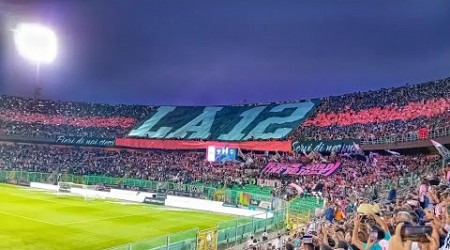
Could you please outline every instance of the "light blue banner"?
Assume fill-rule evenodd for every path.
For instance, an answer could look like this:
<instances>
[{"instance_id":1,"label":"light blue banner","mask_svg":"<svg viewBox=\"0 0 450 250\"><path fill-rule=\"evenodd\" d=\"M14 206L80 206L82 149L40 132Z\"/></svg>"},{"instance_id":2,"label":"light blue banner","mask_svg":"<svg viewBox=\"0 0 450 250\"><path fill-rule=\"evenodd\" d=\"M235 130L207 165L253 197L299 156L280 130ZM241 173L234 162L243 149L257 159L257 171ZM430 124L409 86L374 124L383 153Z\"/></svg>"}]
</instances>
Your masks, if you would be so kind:
<instances>
[{"instance_id":1,"label":"light blue banner","mask_svg":"<svg viewBox=\"0 0 450 250\"><path fill-rule=\"evenodd\" d=\"M319 101L306 101L308 102L285 103L275 103L264 105L224 106L196 107L159 106L154 113L130 132L128 136L136 137L166 139L174 138L179 139L198 139L232 141L239 141L259 139L280 139L286 137L289 133L300 125L305 118L315 107Z\"/></svg>"}]
</instances>

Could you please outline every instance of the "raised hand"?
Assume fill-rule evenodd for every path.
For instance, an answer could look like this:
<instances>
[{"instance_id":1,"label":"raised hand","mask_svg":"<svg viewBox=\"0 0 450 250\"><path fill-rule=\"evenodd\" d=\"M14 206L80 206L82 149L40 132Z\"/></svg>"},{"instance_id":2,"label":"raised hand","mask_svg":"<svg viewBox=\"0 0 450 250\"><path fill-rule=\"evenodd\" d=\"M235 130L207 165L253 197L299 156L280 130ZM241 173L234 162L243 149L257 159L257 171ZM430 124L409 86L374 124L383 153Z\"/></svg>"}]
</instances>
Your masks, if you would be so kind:
<instances>
[{"instance_id":1,"label":"raised hand","mask_svg":"<svg viewBox=\"0 0 450 250\"><path fill-rule=\"evenodd\" d=\"M396 228L395 235L391 237L390 241L389 242L389 249L402 250L411 250L412 242L413 241L408 240L405 245L403 243L401 235L401 231L404 224L405 223L399 223Z\"/></svg>"},{"instance_id":2,"label":"raised hand","mask_svg":"<svg viewBox=\"0 0 450 250\"><path fill-rule=\"evenodd\" d=\"M371 249L371 248L374 244L373 238L370 236L368 239L368 241L365 248L364 249L364 250L368 250Z\"/></svg>"},{"instance_id":3,"label":"raised hand","mask_svg":"<svg viewBox=\"0 0 450 250\"><path fill-rule=\"evenodd\" d=\"M439 240L438 240L434 237L433 237L426 235L427 239L429 240L428 247L429 250L438 250L439 248Z\"/></svg>"}]
</instances>

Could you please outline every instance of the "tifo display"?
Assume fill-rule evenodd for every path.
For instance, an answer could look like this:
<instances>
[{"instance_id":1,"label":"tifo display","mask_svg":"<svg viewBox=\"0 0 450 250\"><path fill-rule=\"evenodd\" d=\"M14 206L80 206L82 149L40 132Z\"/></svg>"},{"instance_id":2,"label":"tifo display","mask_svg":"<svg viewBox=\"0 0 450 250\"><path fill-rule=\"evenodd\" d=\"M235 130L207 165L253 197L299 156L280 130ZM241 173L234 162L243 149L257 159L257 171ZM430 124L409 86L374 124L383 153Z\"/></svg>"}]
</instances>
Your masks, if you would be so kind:
<instances>
[{"instance_id":1,"label":"tifo display","mask_svg":"<svg viewBox=\"0 0 450 250\"><path fill-rule=\"evenodd\" d=\"M425 83L312 100L244 105L195 107L116 105L53 101L7 96L0 96L0 182L6 183L0 185L0 249L147 249L209 249L312 249L429 250L450 249L447 221L450 217L450 150L450 78Z\"/></svg>"}]
</instances>

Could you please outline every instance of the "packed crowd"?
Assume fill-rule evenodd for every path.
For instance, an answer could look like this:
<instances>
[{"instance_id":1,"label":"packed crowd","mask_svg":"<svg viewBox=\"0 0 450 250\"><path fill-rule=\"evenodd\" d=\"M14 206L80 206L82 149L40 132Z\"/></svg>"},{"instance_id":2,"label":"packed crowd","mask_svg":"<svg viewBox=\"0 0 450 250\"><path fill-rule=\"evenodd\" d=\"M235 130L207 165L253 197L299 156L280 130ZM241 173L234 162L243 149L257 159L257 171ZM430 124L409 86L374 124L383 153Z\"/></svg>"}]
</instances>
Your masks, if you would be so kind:
<instances>
[{"instance_id":1,"label":"packed crowd","mask_svg":"<svg viewBox=\"0 0 450 250\"><path fill-rule=\"evenodd\" d=\"M68 102L44 100L38 100L25 98L6 96L0 96L0 134L34 137L54 138L59 135L72 136L79 136L113 138L124 135L141 120L149 115L155 107L150 106L128 105L115 105L99 104L79 102Z\"/></svg>"},{"instance_id":2,"label":"packed crowd","mask_svg":"<svg viewBox=\"0 0 450 250\"><path fill-rule=\"evenodd\" d=\"M0 168L6 170L19 170L51 173L55 171L79 175L95 175L115 177L125 177L168 182L187 183L201 182L207 184L221 185L239 183L247 177L253 176L258 171L251 171L264 164L257 159L247 164L239 162L210 163L206 161L205 152L190 152L154 150L150 151L76 147L55 146L36 144L9 144L0 144Z\"/></svg>"},{"instance_id":3,"label":"packed crowd","mask_svg":"<svg viewBox=\"0 0 450 250\"><path fill-rule=\"evenodd\" d=\"M378 198L377 190L372 188L389 180L390 183L397 183L404 175L412 173L417 173L436 162L440 157L436 155L423 155L405 156L383 155L375 153L371 153L367 156L341 156L333 153L329 156L323 156L316 152L312 152L306 156L300 155L286 155L279 157L272 157L272 160L283 163L284 162L292 163L315 164L323 162L341 162L341 167L336 170L333 176L329 177L318 175L312 175L298 176L268 173L264 173L259 177L264 178L280 179L284 187L291 183L297 184L303 192L301 195L317 195L318 198L327 198L328 200L341 199L345 197L373 197ZM294 194L299 193L295 190Z\"/></svg>"},{"instance_id":4,"label":"packed crowd","mask_svg":"<svg viewBox=\"0 0 450 250\"><path fill-rule=\"evenodd\" d=\"M432 130L450 127L450 78L414 85L408 85L403 87L386 89L375 91L353 93L340 96L325 98L317 108L312 116L294 132L294 138L324 140L350 138L363 139L372 139L380 137L394 135L401 136L416 135L420 129Z\"/></svg>"},{"instance_id":5,"label":"packed crowd","mask_svg":"<svg viewBox=\"0 0 450 250\"><path fill-rule=\"evenodd\" d=\"M398 106L405 106L412 102L423 102L431 98L449 98L450 94L450 78L446 78L440 80L432 81L420 84L407 85L403 87L391 88L365 92L359 92L325 98L325 102L318 107L318 113L323 113L334 112L336 113L345 111L349 109L356 111L360 111L370 109L370 108L390 106L394 104Z\"/></svg>"},{"instance_id":6,"label":"packed crowd","mask_svg":"<svg viewBox=\"0 0 450 250\"><path fill-rule=\"evenodd\" d=\"M320 198L326 197L330 200L336 197L343 197L354 193L367 191L366 186L374 186L387 179L395 181L405 174L419 170L422 166L427 166L437 160L438 156L384 156L372 153L366 160L363 156L355 157L341 156L334 154L326 157L312 151L309 155L289 154L257 155L252 153L242 154L239 161L215 162L207 162L205 152L149 150L134 150L55 146L39 144L26 144L4 143L0 145L0 168L7 170L19 170L51 173L55 171L79 175L94 175L135 178L158 181L167 181L187 184L200 182L205 184L218 185L243 185L252 178L257 184L259 180L276 180L281 185L277 185L273 192L282 191L291 183L295 183L303 189L305 194L320 193ZM316 175L300 176L264 173L260 170L269 161L282 163L286 162L312 164L325 161L332 162L338 161L342 163L333 176L329 177Z\"/></svg>"},{"instance_id":7,"label":"packed crowd","mask_svg":"<svg viewBox=\"0 0 450 250\"><path fill-rule=\"evenodd\" d=\"M304 227L295 229L284 235L276 235L272 240L268 240L267 235L255 236L247 242L247 249L263 250L268 249L302 249L403 250L417 249L425 250L450 249L450 227L446 225L450 219L450 165L438 173L435 168L426 173L425 166L435 164L440 157L433 155L416 155L412 156L371 154L367 156L359 155L338 155L334 153L326 157L316 152L302 155L298 154L283 154L257 155L252 153L240 154L240 162L208 163L204 152L130 150L118 149L75 147L33 144L1 143L0 148L0 168L4 170L14 170L68 173L80 175L95 175L137 178L151 180L184 183L202 182L216 185L243 184L246 178L265 179L278 179L282 184L279 188L286 190L289 183L296 183L303 191L294 195L313 195L328 201L324 209L316 211L316 219ZM298 163L311 164L323 162L342 162L342 166L331 176L298 176L261 173L261 167L269 161L283 163ZM412 189L400 194L395 184L403 175L412 172L420 174L423 180ZM387 180L394 183L388 195L374 187Z\"/></svg>"},{"instance_id":8,"label":"packed crowd","mask_svg":"<svg viewBox=\"0 0 450 250\"><path fill-rule=\"evenodd\" d=\"M324 98L312 114L297 130L293 132L291 138L303 140L323 140L348 138L359 139L372 139L390 135L418 137L418 130L425 130L424 139L430 131L450 127L450 78L420 84L374 91L353 93L340 96ZM58 135L112 138L125 135L138 123L151 114L155 107L151 106L127 105L115 105L39 100L7 96L0 96L0 134L34 137L54 138Z\"/></svg>"},{"instance_id":9,"label":"packed crowd","mask_svg":"<svg viewBox=\"0 0 450 250\"><path fill-rule=\"evenodd\" d=\"M243 185L249 180L277 180L273 193L296 196L312 195L327 201L325 209L316 211L316 219L310 224L269 241L266 234L249 239L246 248L259 250L272 249L291 249L400 250L427 250L450 249L450 165L438 172L434 169L425 174L425 167L435 164L440 158L435 155L381 155L373 152L368 155L339 155L333 152L328 157L315 152L300 154L240 154L240 161L207 162L205 152L73 147L37 144L0 143L0 169L39 172L124 177L175 183L201 183L219 186L230 185ZM417 85L325 98L308 120L294 132L293 138L322 140L352 138L369 139L395 134L404 136L422 134L424 139L431 130L450 127L450 78ZM150 106L93 104L38 100L0 96L0 135L53 138L58 135L112 138L125 135L134 126L155 109ZM280 173L265 173L260 170L267 162L312 164L341 162L341 166L332 176L308 175L303 176ZM422 181L409 190L400 193L396 185L405 175L415 172L422 177ZM390 181L391 188L387 194L377 186ZM299 188L290 188L290 183Z\"/></svg>"},{"instance_id":10,"label":"packed crowd","mask_svg":"<svg viewBox=\"0 0 450 250\"><path fill-rule=\"evenodd\" d=\"M348 170L353 167L343 168L331 178L313 177L300 178L297 182L304 187L313 186L310 190L304 192L315 193L324 192L327 201L323 209L317 209L314 220L309 223L282 234L272 235L265 233L261 235L252 235L245 244L245 249L258 250L275 250L279 249L300 250L435 250L450 250L450 162L446 167L424 168L425 164L431 164L440 158L434 156L392 157L373 155L378 161L369 160L365 163L360 162L358 172L350 175L348 180ZM368 197L358 193L358 187L365 187L374 185L373 179L380 181L386 178L393 181L394 185L386 192L374 193ZM395 180L399 177L397 173L408 173L415 171L419 177L419 181L410 183L403 190L399 190ZM356 182L355 189L351 188L351 192L345 192L346 186L337 183L346 183L347 179L352 187ZM312 153L309 160L317 161L321 158ZM382 167L370 173L369 166L373 168ZM383 175L382 179L376 179L376 175ZM332 184L331 188L326 188L328 183ZM292 156L288 160L297 160ZM364 178L368 174L373 176Z\"/></svg>"},{"instance_id":11,"label":"packed crowd","mask_svg":"<svg viewBox=\"0 0 450 250\"><path fill-rule=\"evenodd\" d=\"M336 199L328 202L322 212L317 215L314 221L285 235L281 235L273 240L268 240L263 237L253 237L247 245L247 249L278 249L327 250L331 249L358 250L443 250L450 249L450 190L449 186L450 176L450 164L445 168L428 175L424 173L420 182L413 185L401 195L395 195L395 186L389 191L387 198L372 200L362 198L350 199L346 202L340 202Z\"/></svg>"}]
</instances>

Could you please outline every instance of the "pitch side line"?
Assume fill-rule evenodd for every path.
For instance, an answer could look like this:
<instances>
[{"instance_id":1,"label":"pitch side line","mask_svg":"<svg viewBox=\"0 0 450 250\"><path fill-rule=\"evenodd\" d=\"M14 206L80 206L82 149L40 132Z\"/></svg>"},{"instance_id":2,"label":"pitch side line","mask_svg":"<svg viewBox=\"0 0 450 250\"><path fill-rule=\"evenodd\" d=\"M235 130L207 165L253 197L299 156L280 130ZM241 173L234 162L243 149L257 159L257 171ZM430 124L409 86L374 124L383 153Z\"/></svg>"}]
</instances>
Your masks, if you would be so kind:
<instances>
[{"instance_id":1,"label":"pitch side line","mask_svg":"<svg viewBox=\"0 0 450 250\"><path fill-rule=\"evenodd\" d=\"M85 223L95 222L100 221L114 219L120 218L124 218L134 216L138 216L157 213L159 212L146 212L144 213L130 214L119 216L115 216L103 218L88 220L72 222L67 223L63 224L57 224L62 226L69 225Z\"/></svg>"},{"instance_id":2,"label":"pitch side line","mask_svg":"<svg viewBox=\"0 0 450 250\"><path fill-rule=\"evenodd\" d=\"M206 219L217 221L222 222L229 221L229 219L227 220L228 219L223 220L225 219L220 219L212 217L205 216L199 215L194 215L190 214L189 217L194 217ZM195 211L197 211L196 209Z\"/></svg>"},{"instance_id":3,"label":"pitch side line","mask_svg":"<svg viewBox=\"0 0 450 250\"><path fill-rule=\"evenodd\" d=\"M54 226L58 226L58 224L55 224L39 220L31 218L28 217L15 214L2 211L0 211L0 213L16 217L29 220L45 224Z\"/></svg>"},{"instance_id":4,"label":"pitch side line","mask_svg":"<svg viewBox=\"0 0 450 250\"><path fill-rule=\"evenodd\" d=\"M6 194L12 196L25 198L29 199L42 201L47 202L60 204L77 207L90 207L95 205L93 204L89 205L85 204L81 204L79 205L75 203L69 203L57 201L52 200L48 199L38 198L25 195L11 194ZM54 194L52 193L46 193L49 194L51 196ZM80 196L73 196L76 197L82 197ZM53 197L48 197L51 198Z\"/></svg>"}]
</instances>

